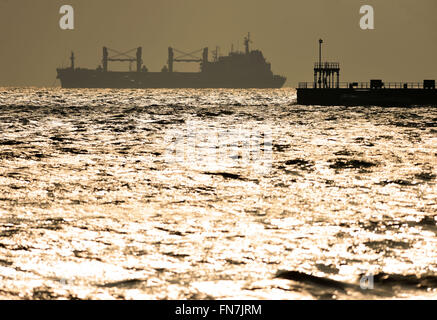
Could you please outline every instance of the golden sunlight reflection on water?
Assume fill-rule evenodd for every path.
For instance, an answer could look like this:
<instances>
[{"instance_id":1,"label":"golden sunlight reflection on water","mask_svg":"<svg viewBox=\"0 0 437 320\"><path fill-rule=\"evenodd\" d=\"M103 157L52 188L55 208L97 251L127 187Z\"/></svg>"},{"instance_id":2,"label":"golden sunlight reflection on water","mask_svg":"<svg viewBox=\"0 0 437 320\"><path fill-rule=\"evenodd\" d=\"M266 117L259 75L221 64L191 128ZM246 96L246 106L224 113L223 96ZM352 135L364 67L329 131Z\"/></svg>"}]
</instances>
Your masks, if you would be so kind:
<instances>
[{"instance_id":1,"label":"golden sunlight reflection on water","mask_svg":"<svg viewBox=\"0 0 437 320\"><path fill-rule=\"evenodd\" d=\"M50 299L66 298L119 299L241 299L347 299L435 297L437 285L437 192L436 187L437 147L437 109L433 108L324 107L295 105L295 90L73 90L28 88L0 90L0 297L5 298ZM375 275L375 289L366 291L359 287L362 274ZM296 271L285 276L274 277L281 270ZM337 280L335 287L320 279Z\"/></svg>"}]
</instances>

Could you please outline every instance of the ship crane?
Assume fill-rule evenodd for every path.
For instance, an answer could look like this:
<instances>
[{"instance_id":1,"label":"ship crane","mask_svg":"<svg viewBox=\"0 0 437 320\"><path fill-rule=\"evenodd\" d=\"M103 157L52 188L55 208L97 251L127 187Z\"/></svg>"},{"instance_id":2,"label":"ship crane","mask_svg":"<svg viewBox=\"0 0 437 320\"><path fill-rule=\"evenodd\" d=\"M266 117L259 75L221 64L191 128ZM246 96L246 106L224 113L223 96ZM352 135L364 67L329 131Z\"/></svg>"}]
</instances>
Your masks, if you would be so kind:
<instances>
[{"instance_id":1,"label":"ship crane","mask_svg":"<svg viewBox=\"0 0 437 320\"><path fill-rule=\"evenodd\" d=\"M249 44L253 42L251 41L250 36L250 31L247 36L247 37L244 38L245 50L246 54L249 54L250 51Z\"/></svg>"},{"instance_id":2,"label":"ship crane","mask_svg":"<svg viewBox=\"0 0 437 320\"><path fill-rule=\"evenodd\" d=\"M102 61L103 67L103 71L108 71L108 62L129 62L129 69L131 69L131 64L136 61L137 67L137 72L140 72L143 63L142 58L142 48L140 47L129 50L125 52L120 52L116 50L107 48L108 47L103 47L103 56ZM130 56L129 53L134 52L136 49L136 57ZM115 55L110 57L109 55L109 51L115 53Z\"/></svg>"},{"instance_id":3,"label":"ship crane","mask_svg":"<svg viewBox=\"0 0 437 320\"><path fill-rule=\"evenodd\" d=\"M180 62L189 63L191 62L204 63L204 64L208 62L208 48L201 49L188 53L169 47L168 50L168 70L169 72L173 72L173 68L174 62ZM202 57L199 57L195 55L198 54L203 51ZM174 56L174 52L178 52L179 56L175 58Z\"/></svg>"}]
</instances>

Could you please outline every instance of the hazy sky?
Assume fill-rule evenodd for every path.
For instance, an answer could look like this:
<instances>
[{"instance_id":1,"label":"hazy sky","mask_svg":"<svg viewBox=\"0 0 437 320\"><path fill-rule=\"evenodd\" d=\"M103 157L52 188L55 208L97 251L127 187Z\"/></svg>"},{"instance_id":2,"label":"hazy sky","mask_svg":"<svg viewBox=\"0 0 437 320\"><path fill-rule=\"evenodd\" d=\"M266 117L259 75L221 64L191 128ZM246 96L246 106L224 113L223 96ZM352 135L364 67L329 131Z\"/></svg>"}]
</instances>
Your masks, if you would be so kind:
<instances>
[{"instance_id":1,"label":"hazy sky","mask_svg":"<svg viewBox=\"0 0 437 320\"><path fill-rule=\"evenodd\" d=\"M437 79L437 0L214 0L0 0L0 33L2 43L0 53L0 86L45 86L60 85L56 78L56 67L69 65L70 50L74 50L77 57L76 66L95 68L101 63L101 47L105 45L120 51L142 46L144 63L150 71L159 71L167 61L167 47L171 46L184 51L193 51L209 45L211 50L219 45L222 53L228 53L232 43L242 49L244 35L250 30L254 42L253 47L262 50L265 56L272 64L273 71L288 78L287 86L294 86L300 81L312 81L312 64L317 58L317 41L321 36L325 41L325 57L333 61L340 61L342 69L341 81L366 81L372 78L379 78L389 81L419 81L425 78ZM75 30L65 31L59 28L59 8L65 4L73 5L75 12ZM367 3L375 8L375 30L364 31L359 28L360 7ZM176 65L175 70L187 69L182 66Z\"/></svg>"}]
</instances>

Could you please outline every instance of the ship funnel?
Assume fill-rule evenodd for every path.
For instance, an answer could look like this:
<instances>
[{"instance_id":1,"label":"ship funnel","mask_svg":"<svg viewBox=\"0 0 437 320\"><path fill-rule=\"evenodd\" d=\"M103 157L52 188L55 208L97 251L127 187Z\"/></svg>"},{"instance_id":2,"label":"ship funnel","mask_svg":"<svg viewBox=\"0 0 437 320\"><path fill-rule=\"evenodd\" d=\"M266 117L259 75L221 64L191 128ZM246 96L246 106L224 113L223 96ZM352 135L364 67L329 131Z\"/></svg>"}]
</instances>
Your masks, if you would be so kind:
<instances>
[{"instance_id":1,"label":"ship funnel","mask_svg":"<svg viewBox=\"0 0 437 320\"><path fill-rule=\"evenodd\" d=\"M70 59L71 61L71 69L74 69L75 67L75 58L74 53L72 50Z\"/></svg>"}]
</instances>

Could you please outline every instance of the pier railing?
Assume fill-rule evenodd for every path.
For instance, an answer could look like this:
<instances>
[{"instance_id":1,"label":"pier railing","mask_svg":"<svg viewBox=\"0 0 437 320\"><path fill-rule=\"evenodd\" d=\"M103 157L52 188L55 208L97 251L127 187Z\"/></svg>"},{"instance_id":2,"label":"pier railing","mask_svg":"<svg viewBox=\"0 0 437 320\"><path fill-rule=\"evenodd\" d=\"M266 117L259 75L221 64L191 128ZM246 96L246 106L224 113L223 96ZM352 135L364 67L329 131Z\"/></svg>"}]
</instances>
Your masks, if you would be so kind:
<instances>
[{"instance_id":1,"label":"pier railing","mask_svg":"<svg viewBox=\"0 0 437 320\"><path fill-rule=\"evenodd\" d=\"M317 62L315 63L314 64L314 68L317 69L339 69L340 67L340 63L336 62L320 62L322 63Z\"/></svg>"},{"instance_id":2,"label":"pier railing","mask_svg":"<svg viewBox=\"0 0 437 320\"><path fill-rule=\"evenodd\" d=\"M383 85L380 89L423 89L425 84L418 82L390 82L388 83L383 83ZM339 88L346 89L344 88L363 89L371 89L371 82L342 82L337 86L329 88L334 89ZM318 84L313 82L300 82L298 88L305 89L309 89L318 88Z\"/></svg>"}]
</instances>

